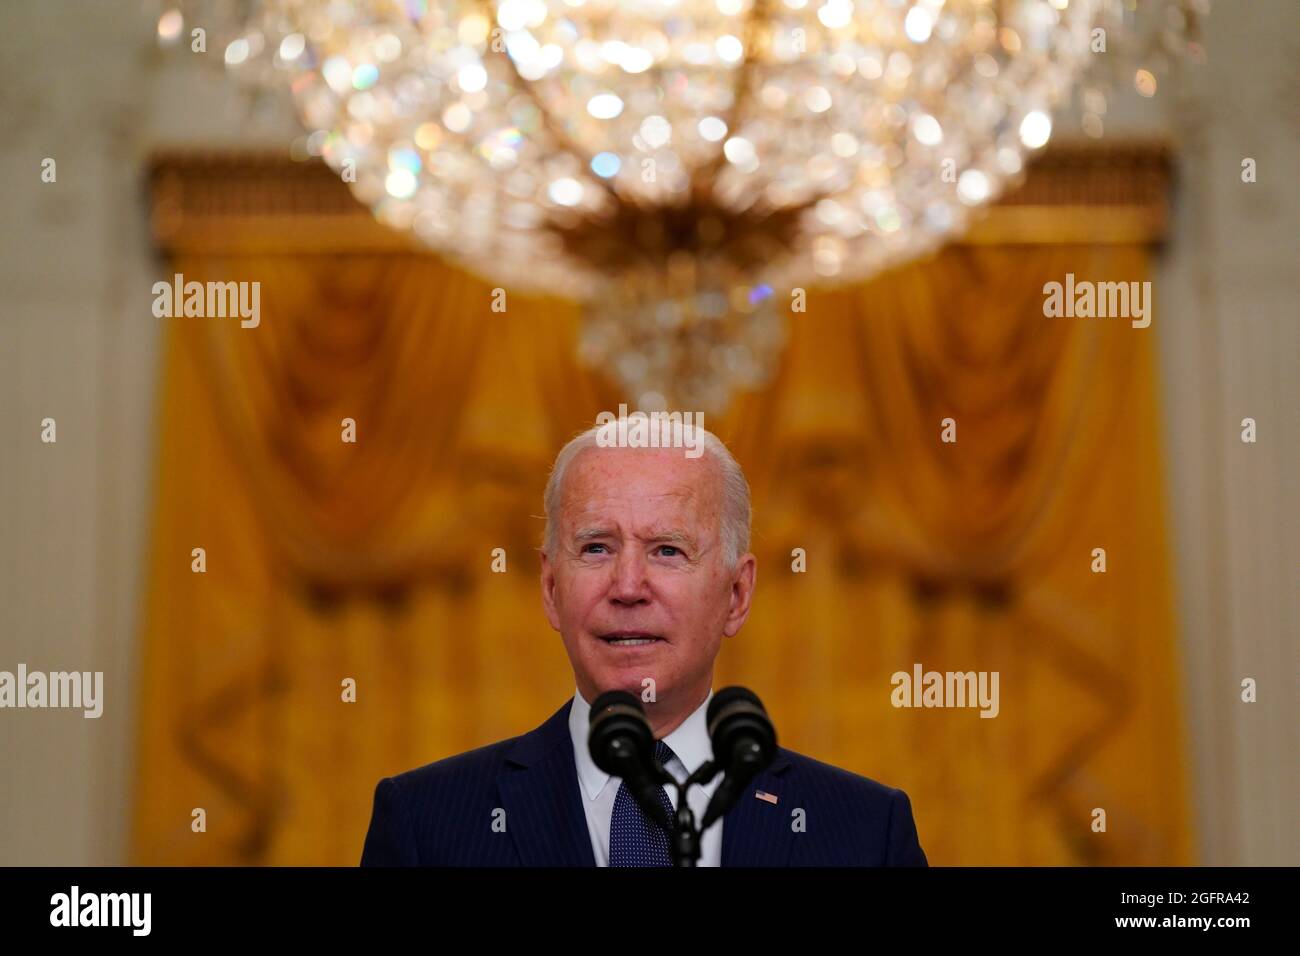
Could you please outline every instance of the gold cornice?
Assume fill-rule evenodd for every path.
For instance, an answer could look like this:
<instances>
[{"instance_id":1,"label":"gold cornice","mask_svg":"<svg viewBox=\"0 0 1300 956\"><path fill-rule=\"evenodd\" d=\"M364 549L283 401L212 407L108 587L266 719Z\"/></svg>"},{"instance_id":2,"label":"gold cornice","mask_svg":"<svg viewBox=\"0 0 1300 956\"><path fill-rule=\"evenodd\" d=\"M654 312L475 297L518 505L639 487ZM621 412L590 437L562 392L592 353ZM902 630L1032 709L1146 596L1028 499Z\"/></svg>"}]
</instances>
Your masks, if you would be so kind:
<instances>
[{"instance_id":1,"label":"gold cornice","mask_svg":"<svg viewBox=\"0 0 1300 956\"><path fill-rule=\"evenodd\" d=\"M1164 238L1167 222L1167 200L1171 171L1171 150L1165 142L1146 139L1112 142L1075 141L1053 145L1033 160L1021 185L990 207L959 241L973 244L1064 243L1109 244L1151 243Z\"/></svg>"},{"instance_id":2,"label":"gold cornice","mask_svg":"<svg viewBox=\"0 0 1300 956\"><path fill-rule=\"evenodd\" d=\"M261 151L169 151L155 153L148 167L153 200L151 218L153 239L163 253L284 254L414 251L422 248L412 237L382 225L352 195L346 184L322 161L298 162L281 153Z\"/></svg>"},{"instance_id":3,"label":"gold cornice","mask_svg":"<svg viewBox=\"0 0 1300 956\"><path fill-rule=\"evenodd\" d=\"M379 224L323 161L297 162L280 153L241 151L168 151L156 153L149 163L153 239L163 253L292 254L426 251L413 237ZM1166 230L1170 151L1161 141L1123 141L1116 143L1061 143L1048 148L1030 165L1022 185L988 208L959 241L976 244L1101 243L1157 242Z\"/></svg>"}]
</instances>

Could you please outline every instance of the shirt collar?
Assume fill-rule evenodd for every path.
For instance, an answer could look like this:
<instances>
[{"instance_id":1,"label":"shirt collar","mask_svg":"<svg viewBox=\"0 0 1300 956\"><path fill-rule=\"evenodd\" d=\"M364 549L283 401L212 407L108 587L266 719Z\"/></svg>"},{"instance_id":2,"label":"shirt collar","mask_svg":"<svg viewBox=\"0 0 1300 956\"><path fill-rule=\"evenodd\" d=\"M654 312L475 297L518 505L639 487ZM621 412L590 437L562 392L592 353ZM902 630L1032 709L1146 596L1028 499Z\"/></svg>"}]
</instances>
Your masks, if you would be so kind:
<instances>
[{"instance_id":1,"label":"shirt collar","mask_svg":"<svg viewBox=\"0 0 1300 956\"><path fill-rule=\"evenodd\" d=\"M596 800L612 776L597 766L590 753L588 739L590 705L576 688L569 716L569 728L574 749L577 771L587 800ZM713 694L711 689L704 701L673 731L663 739L685 766L687 773L691 773L713 755L707 729L707 708Z\"/></svg>"}]
</instances>

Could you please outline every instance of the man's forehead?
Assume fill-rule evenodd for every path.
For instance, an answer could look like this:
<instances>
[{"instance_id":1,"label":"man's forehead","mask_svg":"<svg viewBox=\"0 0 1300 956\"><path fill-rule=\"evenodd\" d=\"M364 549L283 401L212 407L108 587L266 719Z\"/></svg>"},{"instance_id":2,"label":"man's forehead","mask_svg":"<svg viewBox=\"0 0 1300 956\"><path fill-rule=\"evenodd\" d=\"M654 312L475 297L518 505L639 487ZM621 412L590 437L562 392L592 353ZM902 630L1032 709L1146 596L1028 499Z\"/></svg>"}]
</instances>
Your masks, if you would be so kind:
<instances>
[{"instance_id":1,"label":"man's forehead","mask_svg":"<svg viewBox=\"0 0 1300 956\"><path fill-rule=\"evenodd\" d=\"M634 485L641 494L688 496L707 496L718 492L720 473L710 455L688 458L681 449L604 448L593 445L580 451L570 463L565 478L565 491L574 486L582 486L583 495L598 491L618 492Z\"/></svg>"},{"instance_id":2,"label":"man's forehead","mask_svg":"<svg viewBox=\"0 0 1300 956\"><path fill-rule=\"evenodd\" d=\"M579 485L575 483L571 493L567 490L562 507L563 515L574 524L599 524L603 522L631 521L641 530L653 528L660 530L682 527L681 520L689 519L694 523L700 523L712 509L706 508L706 498L690 488L660 492L643 490L634 485L623 485L611 487Z\"/></svg>"},{"instance_id":3,"label":"man's forehead","mask_svg":"<svg viewBox=\"0 0 1300 956\"><path fill-rule=\"evenodd\" d=\"M659 525L662 530L682 530L670 515L683 513L699 521L716 509L715 498L720 492L716 475L711 467L698 467L703 459L686 459L677 451L630 449L594 449L585 450L571 462L563 484L562 510L567 518L584 524L595 523L602 516L611 518L632 510L638 515L637 524L643 526ZM674 462L674 454L686 465Z\"/></svg>"}]
</instances>

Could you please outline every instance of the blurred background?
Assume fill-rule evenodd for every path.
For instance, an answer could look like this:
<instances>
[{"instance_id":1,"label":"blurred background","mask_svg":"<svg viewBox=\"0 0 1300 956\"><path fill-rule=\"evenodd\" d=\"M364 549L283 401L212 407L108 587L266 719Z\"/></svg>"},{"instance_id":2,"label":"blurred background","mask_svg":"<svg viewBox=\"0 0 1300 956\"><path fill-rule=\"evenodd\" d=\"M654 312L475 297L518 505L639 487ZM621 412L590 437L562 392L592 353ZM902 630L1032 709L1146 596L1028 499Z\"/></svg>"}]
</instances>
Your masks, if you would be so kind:
<instances>
[{"instance_id":1,"label":"blurred background","mask_svg":"<svg viewBox=\"0 0 1300 956\"><path fill-rule=\"evenodd\" d=\"M156 7L61 0L0 11L0 167L5 185L0 302L0 669L104 671L105 715L90 721L74 710L0 711L0 864L355 864L378 778L534 728L575 690L563 647L541 615L537 579L542 489L554 454L572 434L635 395L578 357L582 309L564 298L512 295L506 313L491 310L493 285L382 226L323 163L290 155L304 133L287 101L250 104L201 57L159 51ZM1146 97L1128 83L1110 100L1102 138L1068 109L1021 184L954 241L860 283L811 291L765 386L741 391L708 423L734 450L754 490L758 591L749 624L721 655L714 687L740 682L761 694L786 746L907 790L933 865L1300 864L1297 669L1296 384L1296 11L1288 0L1217 3L1204 27L1205 60ZM1043 318L1043 285L1066 274L1153 283L1154 322ZM892 708L890 674L918 663L931 670L998 670L1001 713ZM261 281L261 324L154 316L152 283L185 278ZM959 422L956 446L936 441L945 416ZM58 157L58 186L40 181L43 158ZM339 442L342 418L358 421L358 443ZM57 443L39 441L45 417L57 420ZM506 549L508 573L492 573L492 549ZM339 700L344 678L357 681L356 703ZM794 548L807 552L807 573L791 572ZM1243 679L1258 682L1258 701L1241 701ZM195 807L207 811L207 833L190 829ZM1257 161L1257 182L1242 182L1243 158ZM1107 833L1092 832L1095 807L1107 810ZM1093 573L1093 548L1106 549L1107 572ZM1257 442L1241 441L1245 417L1257 422Z\"/></svg>"}]
</instances>

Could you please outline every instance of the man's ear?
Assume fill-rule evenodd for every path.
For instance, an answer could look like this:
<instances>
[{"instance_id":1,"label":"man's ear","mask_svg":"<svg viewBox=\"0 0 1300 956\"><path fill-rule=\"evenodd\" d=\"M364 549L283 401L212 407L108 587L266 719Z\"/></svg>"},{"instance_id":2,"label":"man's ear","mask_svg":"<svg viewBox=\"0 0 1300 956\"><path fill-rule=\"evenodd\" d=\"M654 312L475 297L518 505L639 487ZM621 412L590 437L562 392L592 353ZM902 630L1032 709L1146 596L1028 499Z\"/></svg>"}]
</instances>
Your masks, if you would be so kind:
<instances>
[{"instance_id":1,"label":"man's ear","mask_svg":"<svg viewBox=\"0 0 1300 956\"><path fill-rule=\"evenodd\" d=\"M733 572L729 611L724 626L723 632L726 637L734 636L741 628L749 615L753 593L756 582L756 557L751 553L747 553L739 560L737 570Z\"/></svg>"},{"instance_id":2,"label":"man's ear","mask_svg":"<svg viewBox=\"0 0 1300 956\"><path fill-rule=\"evenodd\" d=\"M541 562L541 573L540 578L543 604L546 616L552 628L558 632L560 628L559 616L554 595L556 585L553 565L544 549L540 552Z\"/></svg>"}]
</instances>

